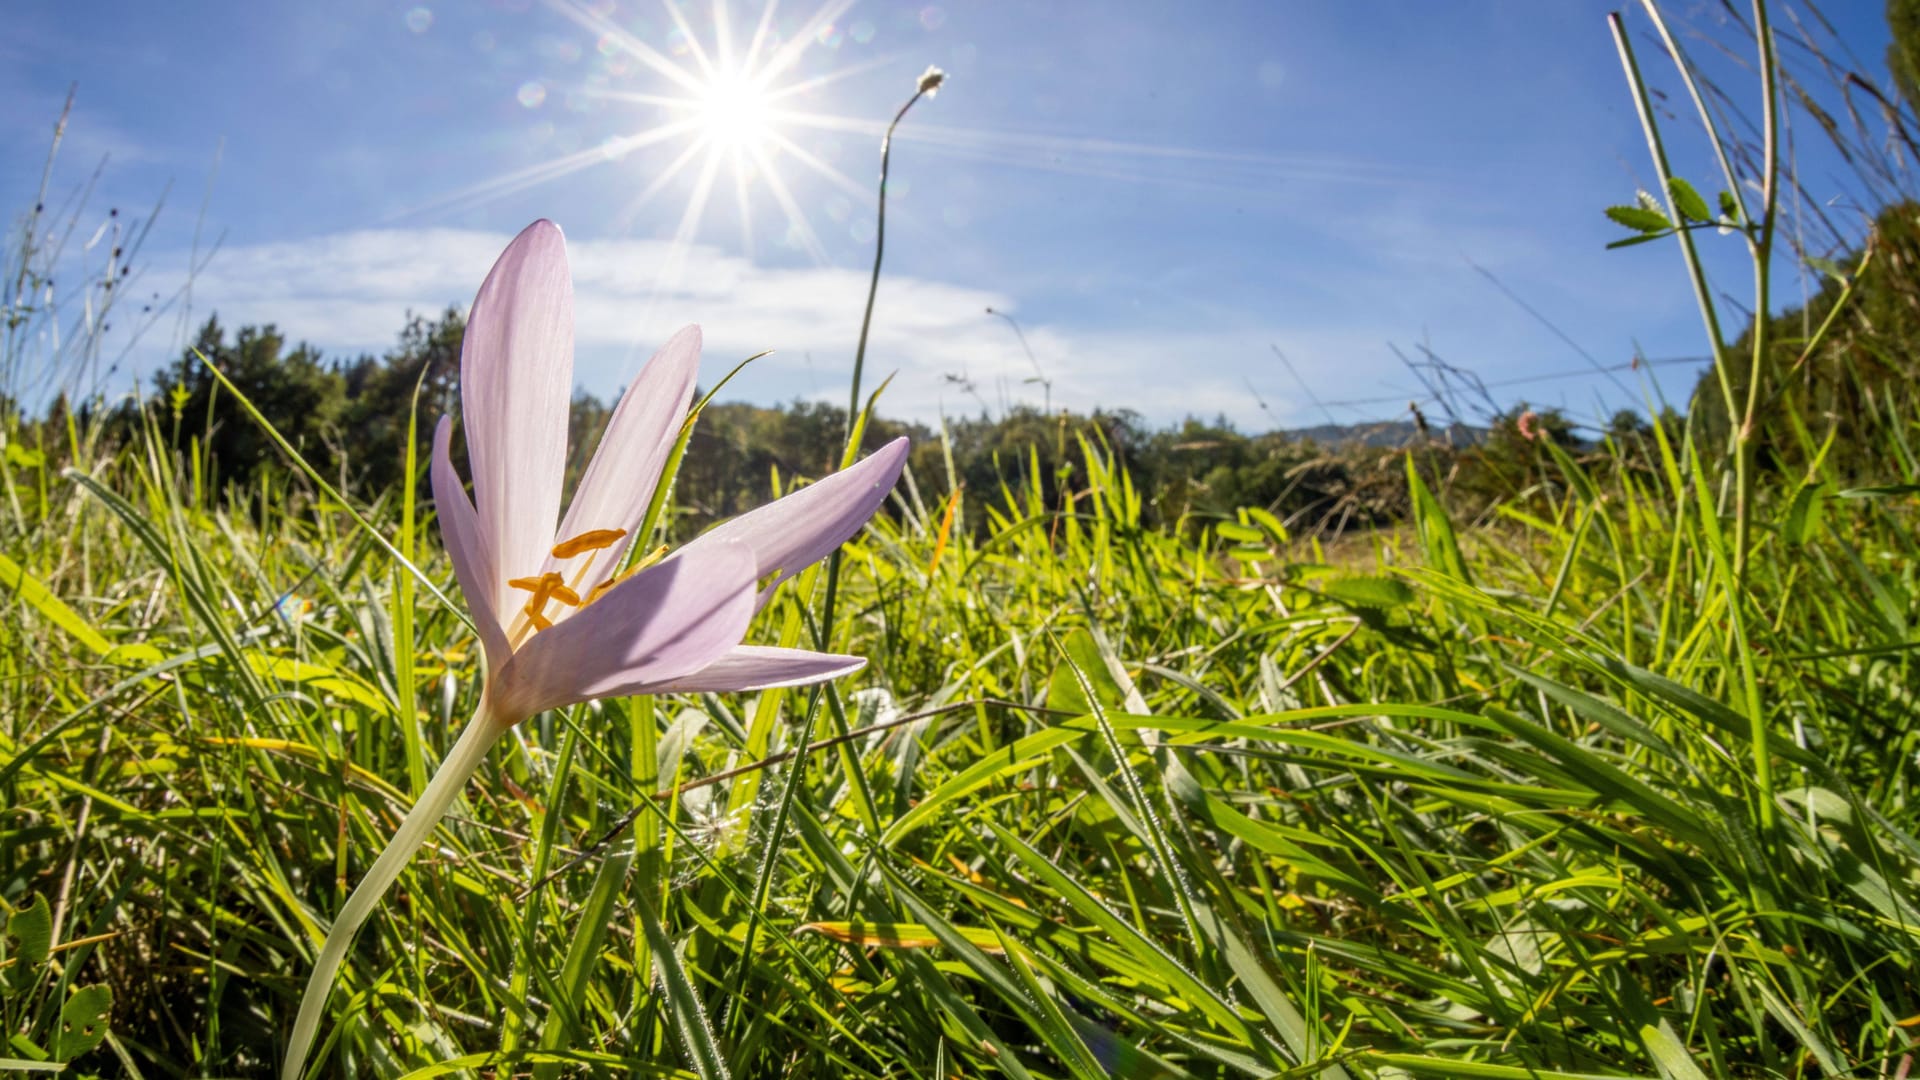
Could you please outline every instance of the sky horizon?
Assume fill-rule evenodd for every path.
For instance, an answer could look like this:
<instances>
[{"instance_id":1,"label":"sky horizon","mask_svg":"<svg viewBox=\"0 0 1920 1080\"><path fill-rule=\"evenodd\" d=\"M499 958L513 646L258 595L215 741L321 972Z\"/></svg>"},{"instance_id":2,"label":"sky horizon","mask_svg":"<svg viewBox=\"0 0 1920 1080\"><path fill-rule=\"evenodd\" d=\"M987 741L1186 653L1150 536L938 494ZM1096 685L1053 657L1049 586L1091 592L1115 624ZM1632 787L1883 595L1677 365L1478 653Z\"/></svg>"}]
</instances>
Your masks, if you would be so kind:
<instances>
[{"instance_id":1,"label":"sky horizon","mask_svg":"<svg viewBox=\"0 0 1920 1080\"><path fill-rule=\"evenodd\" d=\"M1206 17L1154 5L766 4L608 0L459 4L201 5L194 20L115 0L96 9L29 1L0 50L0 89L15 106L0 117L0 205L11 218L31 208L54 123L71 84L78 94L47 196L54 209L100 175L76 227L75 268L100 255L76 246L115 210L141 223L165 194L128 289L166 314L125 352L116 390L171 360L210 313L228 327L267 322L339 359L391 348L408 315L466 306L505 241L534 218L554 219L568 234L576 290L578 386L608 399L678 325L703 324L707 384L749 354L775 349L728 388L724 400L843 402L871 264L879 134L930 64L949 78L899 126L867 386L897 371L881 411L922 421L1019 405L1133 409L1157 424L1221 415L1246 430L1403 418L1427 392L1400 359L1431 352L1486 379L1503 405L1524 398L1585 420L1643 402L1639 372L1592 372L1649 357L1667 396L1685 398L1709 348L1672 240L1607 251L1625 233L1601 213L1655 183L1601 3L1495 3L1438 10L1317 3L1220 5ZM1663 113L1676 168L1713 197L1717 169L1643 14L1626 21ZM1684 46L1744 110L1758 98L1720 8L1674 4ZM1835 217L1863 221L1873 208L1811 131L1794 146L1802 184ZM1886 33L1877 4L1826 13L1853 66L1881 80ZM1740 239L1700 237L1732 326L1751 287ZM1789 275L1775 292L1790 304L1802 285Z\"/></svg>"}]
</instances>

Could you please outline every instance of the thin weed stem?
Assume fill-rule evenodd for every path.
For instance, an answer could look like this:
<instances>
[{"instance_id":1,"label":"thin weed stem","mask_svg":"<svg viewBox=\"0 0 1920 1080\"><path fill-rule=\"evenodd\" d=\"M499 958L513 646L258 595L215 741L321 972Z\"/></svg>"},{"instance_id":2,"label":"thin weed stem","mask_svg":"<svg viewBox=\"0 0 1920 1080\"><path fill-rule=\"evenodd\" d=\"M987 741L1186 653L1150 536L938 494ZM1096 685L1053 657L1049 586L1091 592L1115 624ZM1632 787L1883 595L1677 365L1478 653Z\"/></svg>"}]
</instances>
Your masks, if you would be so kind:
<instances>
[{"instance_id":1,"label":"thin weed stem","mask_svg":"<svg viewBox=\"0 0 1920 1080\"><path fill-rule=\"evenodd\" d=\"M890 168L891 141L898 125L916 103L940 84L936 79L930 87L928 77L923 76L913 95L901 106L887 128L881 147L881 165L877 202L875 254L857 345L851 382L847 427L848 443L852 443L857 426L856 418L860 410L862 377L872 318L884 256L887 195L887 184ZM857 452L857 447L849 445L847 452L849 457Z\"/></svg>"}]
</instances>

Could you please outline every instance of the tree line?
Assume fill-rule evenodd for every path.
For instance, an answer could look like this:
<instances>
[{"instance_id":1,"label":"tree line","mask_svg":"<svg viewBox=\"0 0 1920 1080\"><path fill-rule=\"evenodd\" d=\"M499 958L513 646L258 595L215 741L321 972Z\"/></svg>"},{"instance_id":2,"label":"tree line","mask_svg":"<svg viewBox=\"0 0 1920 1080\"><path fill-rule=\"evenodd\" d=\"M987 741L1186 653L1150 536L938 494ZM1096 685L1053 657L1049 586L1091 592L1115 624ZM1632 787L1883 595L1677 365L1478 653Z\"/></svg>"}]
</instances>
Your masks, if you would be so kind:
<instances>
[{"instance_id":1,"label":"tree line","mask_svg":"<svg viewBox=\"0 0 1920 1080\"><path fill-rule=\"evenodd\" d=\"M1217 417L1153 426L1135 411L1046 412L1032 407L946 418L940 426L876 416L865 434L869 448L902 433L914 438L912 470L921 505L935 505L959 491L971 527L989 528L994 508L1031 499L1058 510L1070 507L1093 454L1123 469L1141 493L1145 525L1191 527L1248 506L1264 508L1306 532L1390 525L1410 512L1403 470L1408 453L1458 511L1470 513L1556 482L1555 449L1610 468L1661 468L1656 423L1677 447L1690 429L1702 447L1718 447L1732 432L1717 373L1703 373L1689 403L1663 404L1656 419L1623 410L1599 428L1582 428L1558 410L1517 403L1467 425L1431 426L1416 405L1406 421L1352 428L1311 438L1283 431L1248 433ZM264 430L211 375L216 366L304 458L340 488L370 502L400 488L408 429L417 416L421 443L438 415L457 412L463 312L451 307L435 315L409 315L387 352L334 360L264 324L230 330L212 316L143 397L94 414L116 438L133 439L144 425L214 488L244 494L266 477L299 483ZM1915 386L1920 386L1920 206L1903 202L1882 211L1864 249L1828 264L1827 280L1805 305L1774 317L1764 364L1768 399L1753 433L1763 467L1782 474L1804 473L1817 457L1844 475L1872 483L1889 464L1852 449L1882 444L1868 428L1891 427L1895 445L1910 445ZM845 410L815 401L768 407L721 401L704 410L676 484L677 528L688 533L764 502L775 485L824 475L839 461L846 425ZM610 405L592 394L578 393L570 413L571 468L577 476L608 416ZM1745 397L1751 327L1726 349L1735 398ZM12 423L29 440L57 431L65 413L58 407L38 424ZM1873 258L1857 279L1846 273L1869 248Z\"/></svg>"}]
</instances>

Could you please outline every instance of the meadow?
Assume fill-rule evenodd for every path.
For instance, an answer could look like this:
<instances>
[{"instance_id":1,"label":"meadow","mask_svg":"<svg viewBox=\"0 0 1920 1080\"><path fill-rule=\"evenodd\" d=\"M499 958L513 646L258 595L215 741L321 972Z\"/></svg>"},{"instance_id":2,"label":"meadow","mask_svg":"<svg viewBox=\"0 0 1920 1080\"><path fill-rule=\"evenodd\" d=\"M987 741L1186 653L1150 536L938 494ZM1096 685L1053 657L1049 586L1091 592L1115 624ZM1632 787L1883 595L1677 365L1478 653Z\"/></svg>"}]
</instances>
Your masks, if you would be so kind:
<instances>
[{"instance_id":1,"label":"meadow","mask_svg":"<svg viewBox=\"0 0 1920 1080\"><path fill-rule=\"evenodd\" d=\"M1915 702L1920 406L1908 327L1920 277L1908 204L1795 316L1747 326L1685 413L1595 439L1506 438L1498 498L1468 483L1493 453L1420 438L1371 459L1403 495L1399 520L1340 532L1256 505L1203 515L1140 483L1097 425L1062 428L1057 465L1007 454L994 490L964 489L947 440L924 446L886 508L837 560L786 585L747 640L865 655L865 671L814 689L609 700L540 714L503 742L362 933L333 994L310 1076L1277 1077L1669 1077L1911 1077L1920 1029L1920 716ZM161 402L127 424L73 410L39 422L10 411L0 489L0 1069L150 1077L271 1075L325 929L477 705L481 660L422 480L428 415L390 450L410 466L385 490L344 490L288 453L242 488L224 487L192 415ZM1710 206L1683 181L1616 219L1661 244L1727 224L1755 245L1763 310L1778 210L1773 186ZM642 549L685 538L671 511ZM33 337L9 326L9 370Z\"/></svg>"}]
</instances>

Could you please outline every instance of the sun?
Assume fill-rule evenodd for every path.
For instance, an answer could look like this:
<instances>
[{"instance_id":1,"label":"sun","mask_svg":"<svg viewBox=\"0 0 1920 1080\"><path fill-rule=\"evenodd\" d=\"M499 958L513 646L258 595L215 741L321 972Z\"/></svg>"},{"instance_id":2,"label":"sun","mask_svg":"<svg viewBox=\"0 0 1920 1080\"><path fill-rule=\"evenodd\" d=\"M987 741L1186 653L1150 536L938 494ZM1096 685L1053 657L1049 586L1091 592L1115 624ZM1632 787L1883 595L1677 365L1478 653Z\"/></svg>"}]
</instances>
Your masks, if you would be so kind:
<instances>
[{"instance_id":1,"label":"sun","mask_svg":"<svg viewBox=\"0 0 1920 1080\"><path fill-rule=\"evenodd\" d=\"M699 134L719 149L746 154L762 154L773 142L774 130L772 100L765 88L742 72L715 72L689 102Z\"/></svg>"},{"instance_id":2,"label":"sun","mask_svg":"<svg viewBox=\"0 0 1920 1080\"><path fill-rule=\"evenodd\" d=\"M797 130L879 134L873 123L816 112L802 105L815 91L888 62L885 57L841 66L823 74L800 74L803 53L837 37L835 26L855 0L819 0L821 7L783 26L776 26L777 0L766 1L747 35L736 35L725 0L709 0L704 36L678 0L660 0L671 26L666 52L608 16L609 4L579 0L543 0L548 8L596 37L595 52L645 80L644 89L617 89L605 84L577 89L579 97L646 111L649 124L466 188L434 204L437 210L476 205L595 166L621 164L642 179L609 222L615 232L635 228L645 210L667 192L685 191L685 202L656 271L661 285L676 279L715 203L732 202L739 221L739 243L749 259L755 257L756 233L778 233L780 246L801 252L823 267L832 261L791 182L802 177L825 182L851 199L866 199L872 193L793 138ZM757 208L769 204L775 229L756 229Z\"/></svg>"}]
</instances>

